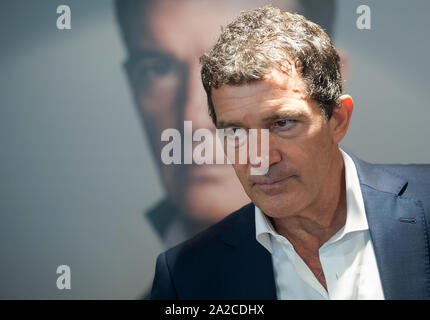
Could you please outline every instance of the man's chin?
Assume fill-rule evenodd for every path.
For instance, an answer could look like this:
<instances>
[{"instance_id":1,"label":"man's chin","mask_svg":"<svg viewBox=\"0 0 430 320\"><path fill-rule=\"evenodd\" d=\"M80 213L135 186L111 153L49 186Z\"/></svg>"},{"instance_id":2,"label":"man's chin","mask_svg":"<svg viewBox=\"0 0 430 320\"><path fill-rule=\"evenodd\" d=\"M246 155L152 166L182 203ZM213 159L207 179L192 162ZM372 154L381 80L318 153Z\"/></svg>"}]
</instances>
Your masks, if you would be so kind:
<instances>
[{"instance_id":1,"label":"man's chin","mask_svg":"<svg viewBox=\"0 0 430 320\"><path fill-rule=\"evenodd\" d=\"M283 217L297 211L297 209L301 207L301 195L297 193L291 192L281 192L269 195L265 193L259 194L253 197L255 205L267 215L274 218L279 217Z\"/></svg>"}]
</instances>

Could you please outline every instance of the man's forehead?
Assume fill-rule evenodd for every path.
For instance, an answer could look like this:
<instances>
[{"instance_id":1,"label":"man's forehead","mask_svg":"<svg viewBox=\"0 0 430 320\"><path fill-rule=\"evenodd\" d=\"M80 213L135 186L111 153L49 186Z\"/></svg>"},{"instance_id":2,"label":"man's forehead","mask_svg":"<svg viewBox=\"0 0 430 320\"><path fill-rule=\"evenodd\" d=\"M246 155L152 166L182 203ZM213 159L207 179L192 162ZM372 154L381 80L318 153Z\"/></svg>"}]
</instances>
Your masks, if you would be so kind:
<instances>
[{"instance_id":1,"label":"man's forehead","mask_svg":"<svg viewBox=\"0 0 430 320\"><path fill-rule=\"evenodd\" d=\"M280 88L270 80L265 79L242 85L224 85L219 88L212 91L212 97L217 117L217 127L230 127L231 123L247 125L258 122L266 122L282 118L292 118L297 119L306 117L315 111L313 107L309 108L312 103L307 97L304 91L299 87L286 87Z\"/></svg>"},{"instance_id":2,"label":"man's forehead","mask_svg":"<svg viewBox=\"0 0 430 320\"><path fill-rule=\"evenodd\" d=\"M143 24L148 21L148 18L152 16L164 16L163 12L172 11L178 13L182 11L191 14L197 12L201 13L203 11L214 14L218 12L211 12L211 9L219 9L224 11L222 17L218 17L219 21L224 20L228 22L234 17L238 15L240 11L254 9L258 7L262 7L268 5L273 5L285 11L301 11L303 7L300 3L301 0L226 0L141 0L133 11L135 17ZM203 24L207 21L201 20L201 23Z\"/></svg>"},{"instance_id":3,"label":"man's forehead","mask_svg":"<svg viewBox=\"0 0 430 320\"><path fill-rule=\"evenodd\" d=\"M272 71L265 75L263 79L250 82L244 84L236 85L225 84L216 89L212 88L212 96L213 100L222 100L226 102L230 100L246 99L258 101L264 100L268 101L289 98L302 99L306 99L305 85L299 73L293 67L288 74L275 68Z\"/></svg>"},{"instance_id":4,"label":"man's forehead","mask_svg":"<svg viewBox=\"0 0 430 320\"><path fill-rule=\"evenodd\" d=\"M241 11L269 4L277 5L285 10L295 11L299 10L298 0L271 1L263 0L205 0L148 0L140 2L141 4L134 13L131 31L132 33L132 40L131 47L137 47L149 49L156 49L160 51L174 52L180 48L195 47L200 54L207 50L215 41L220 31L220 28L228 22Z\"/></svg>"}]
</instances>

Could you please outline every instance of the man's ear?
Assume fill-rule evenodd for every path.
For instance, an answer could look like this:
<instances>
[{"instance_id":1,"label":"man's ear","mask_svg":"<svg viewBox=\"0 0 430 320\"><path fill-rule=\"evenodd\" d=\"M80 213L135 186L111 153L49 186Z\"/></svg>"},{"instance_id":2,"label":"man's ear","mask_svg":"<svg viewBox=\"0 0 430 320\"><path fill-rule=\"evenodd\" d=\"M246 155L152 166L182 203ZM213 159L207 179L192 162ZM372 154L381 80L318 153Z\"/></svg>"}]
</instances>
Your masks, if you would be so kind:
<instances>
[{"instance_id":1,"label":"man's ear","mask_svg":"<svg viewBox=\"0 0 430 320\"><path fill-rule=\"evenodd\" d=\"M332 134L334 142L338 144L342 140L346 134L348 129L353 109L353 101L351 96L347 95L342 95L339 99L339 105L333 109L333 113L330 121L330 125L332 130Z\"/></svg>"}]
</instances>

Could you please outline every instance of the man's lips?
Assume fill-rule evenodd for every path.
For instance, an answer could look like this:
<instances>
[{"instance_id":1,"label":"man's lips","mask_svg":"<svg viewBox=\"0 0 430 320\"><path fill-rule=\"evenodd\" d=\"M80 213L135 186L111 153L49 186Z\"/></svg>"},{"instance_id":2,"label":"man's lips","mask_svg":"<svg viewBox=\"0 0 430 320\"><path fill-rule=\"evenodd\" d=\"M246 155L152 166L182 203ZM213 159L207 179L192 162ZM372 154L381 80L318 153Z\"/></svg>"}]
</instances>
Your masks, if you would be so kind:
<instances>
[{"instance_id":1,"label":"man's lips","mask_svg":"<svg viewBox=\"0 0 430 320\"><path fill-rule=\"evenodd\" d=\"M262 186L268 186L275 185L293 176L284 176L286 177L281 177L270 179L260 179L253 181L254 186L255 185Z\"/></svg>"},{"instance_id":2,"label":"man's lips","mask_svg":"<svg viewBox=\"0 0 430 320\"><path fill-rule=\"evenodd\" d=\"M260 179L256 181L253 182L253 187L256 187L262 191L267 194L276 194L284 192L286 187L286 183L290 178L294 177L294 175L290 175L290 176L268 179Z\"/></svg>"}]
</instances>

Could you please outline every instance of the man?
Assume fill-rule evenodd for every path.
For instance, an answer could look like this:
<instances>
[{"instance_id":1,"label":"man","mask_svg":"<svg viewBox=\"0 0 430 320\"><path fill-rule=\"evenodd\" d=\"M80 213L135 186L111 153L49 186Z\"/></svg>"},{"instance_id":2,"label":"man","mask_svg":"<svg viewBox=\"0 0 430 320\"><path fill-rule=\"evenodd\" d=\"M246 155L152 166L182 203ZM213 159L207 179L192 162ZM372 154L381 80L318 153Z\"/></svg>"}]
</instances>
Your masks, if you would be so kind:
<instances>
[{"instance_id":1,"label":"man","mask_svg":"<svg viewBox=\"0 0 430 320\"><path fill-rule=\"evenodd\" d=\"M174 128L182 131L186 120L192 121L192 129L207 128L215 130L207 111L205 93L200 80L200 68L198 59L210 46L212 41L218 33L221 25L241 10L268 3L266 0L244 0L238 1L216 0L205 1L199 0L116 0L117 15L129 57L126 63L126 68L137 107L146 131L156 163L159 167L161 179L166 191L166 198L146 214L148 218L166 247L170 247L189 238L198 231L223 218L229 213L249 202L249 198L243 190L231 167L227 165L165 165L160 160L160 153L165 143L160 140L161 134L165 129ZM284 9L303 13L318 20L330 33L333 29L334 9L334 1L306 0L282 0L274 2Z\"/></svg>"},{"instance_id":2,"label":"man","mask_svg":"<svg viewBox=\"0 0 430 320\"><path fill-rule=\"evenodd\" d=\"M429 232L427 226L430 216L430 166L372 165L340 150L338 145L347 132L353 106L352 97L342 94L339 57L328 36L320 27L299 15L283 12L271 6L243 13L225 28L212 49L201 58L203 84L208 97L209 111L217 128L227 128L244 135L252 128L269 130L268 172L264 176L250 175L252 164L232 164L245 191L252 202L192 239L158 256L152 292L152 299L430 299Z\"/></svg>"}]
</instances>

